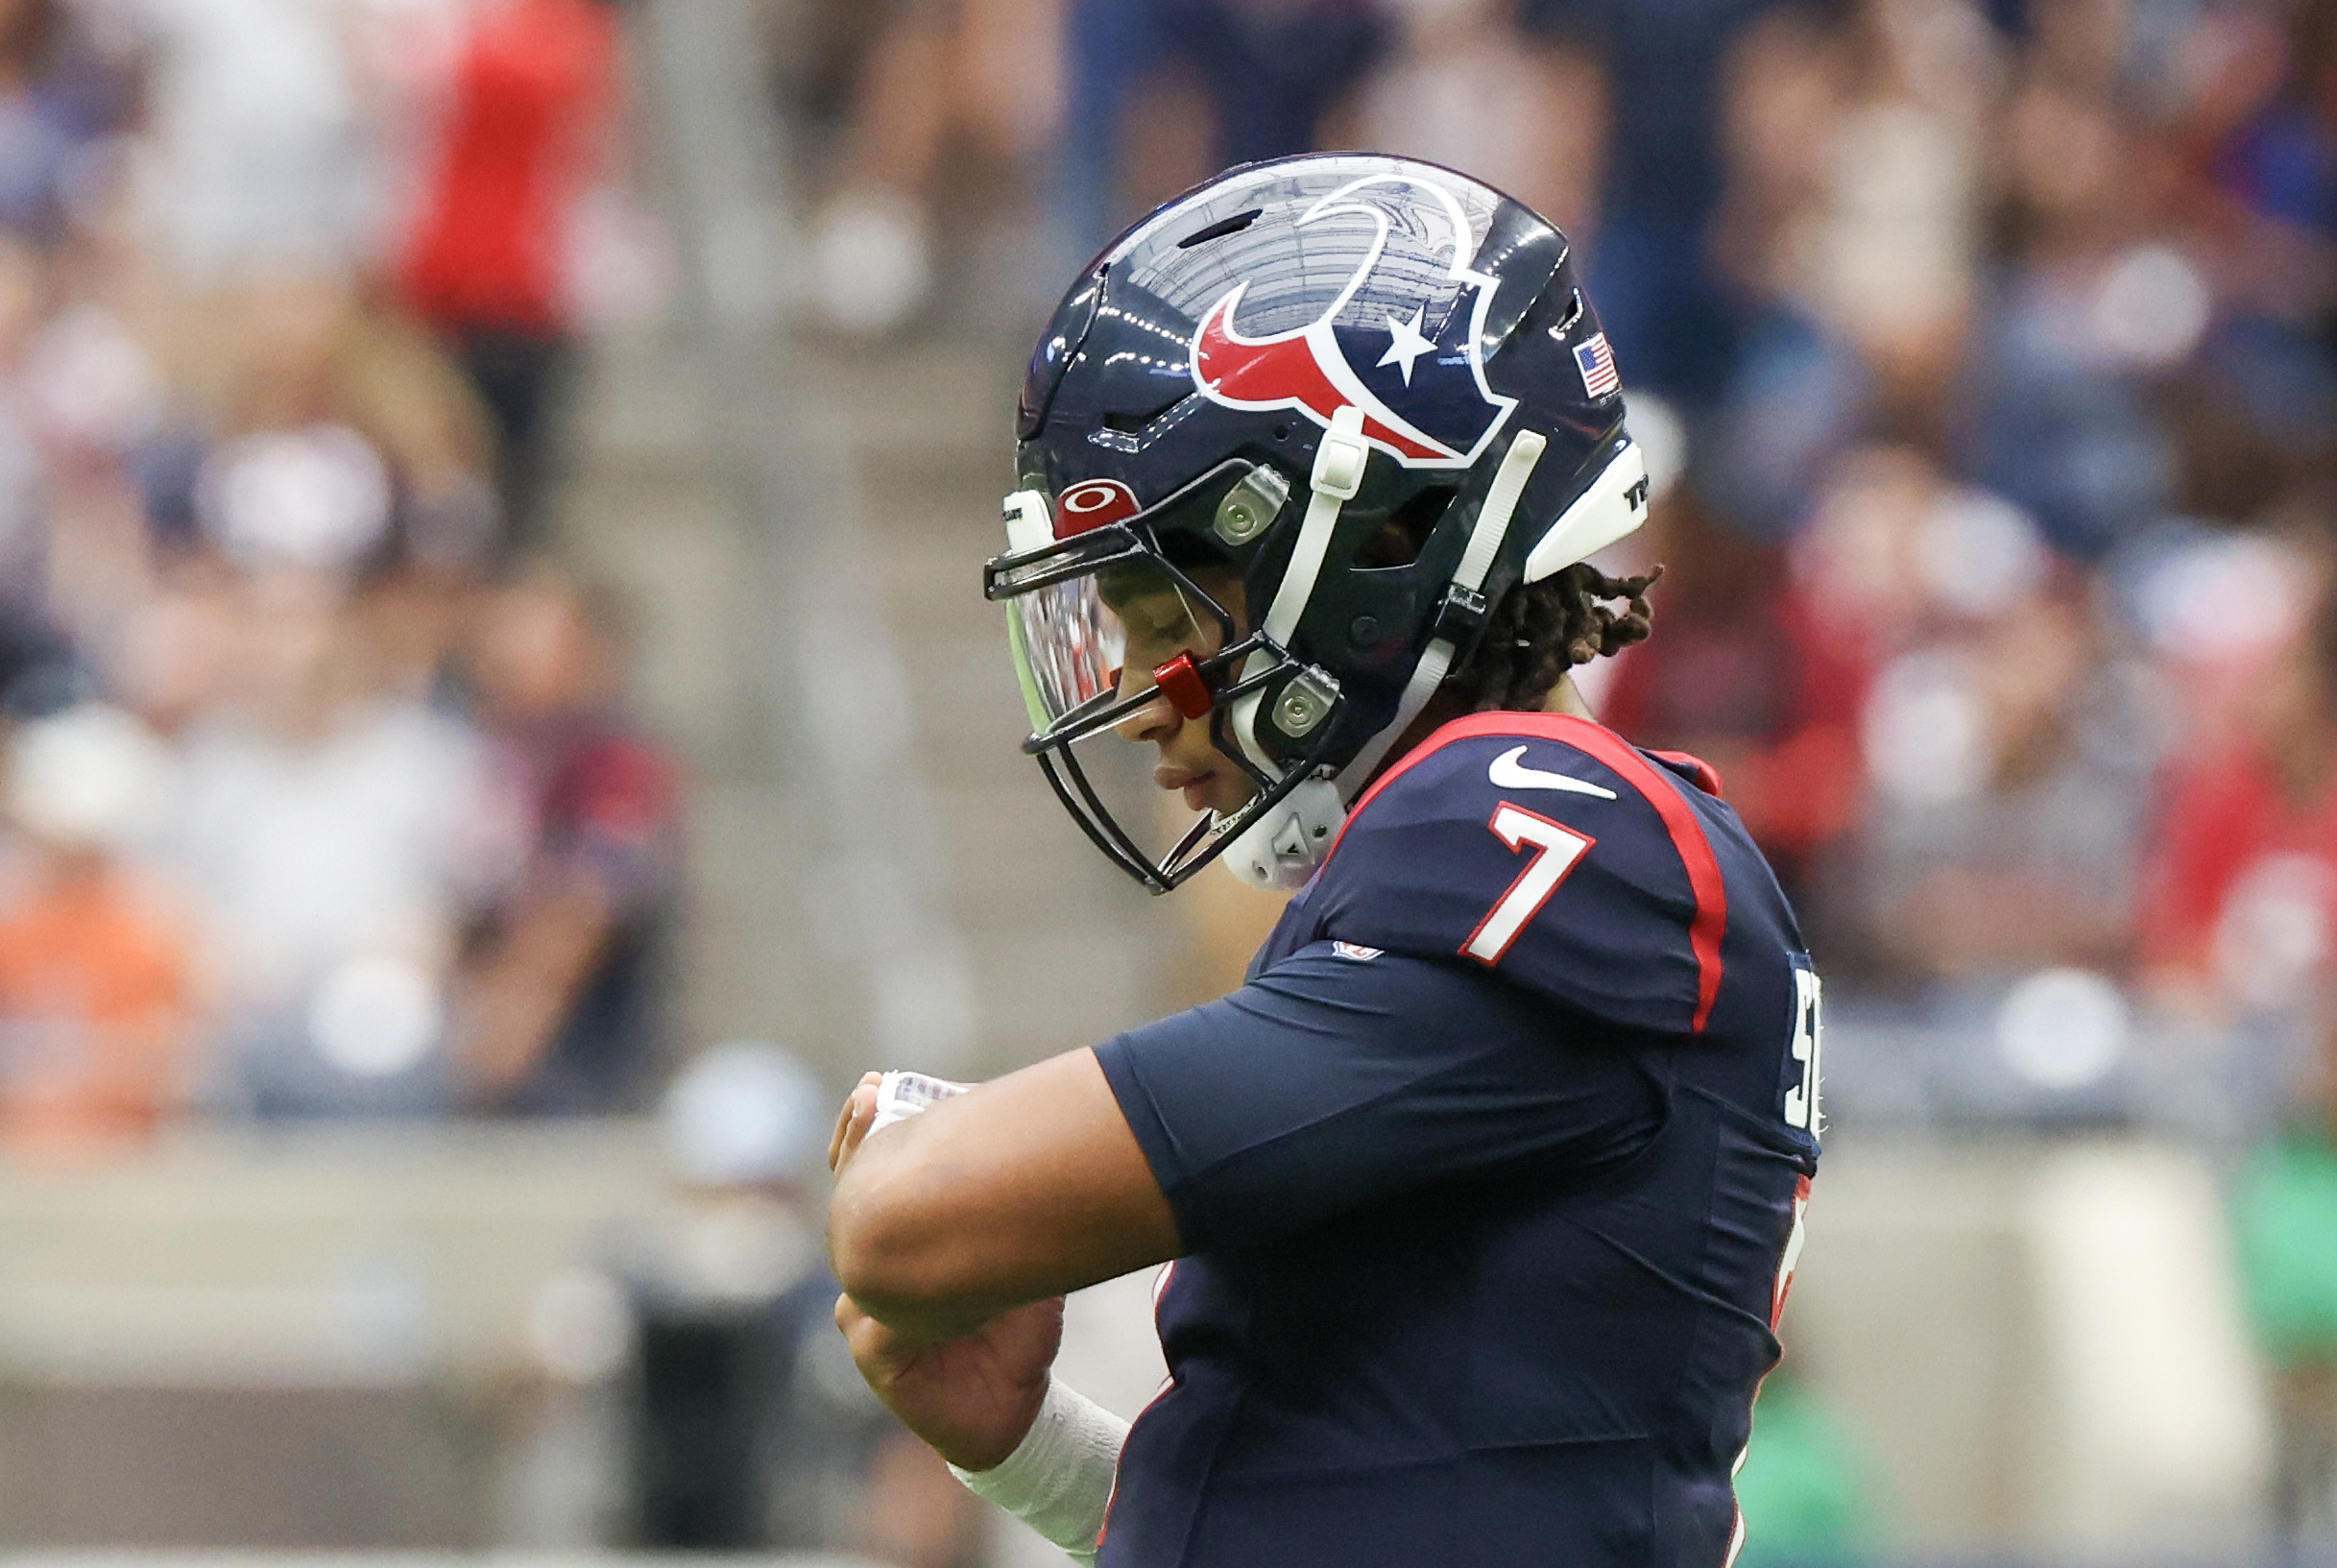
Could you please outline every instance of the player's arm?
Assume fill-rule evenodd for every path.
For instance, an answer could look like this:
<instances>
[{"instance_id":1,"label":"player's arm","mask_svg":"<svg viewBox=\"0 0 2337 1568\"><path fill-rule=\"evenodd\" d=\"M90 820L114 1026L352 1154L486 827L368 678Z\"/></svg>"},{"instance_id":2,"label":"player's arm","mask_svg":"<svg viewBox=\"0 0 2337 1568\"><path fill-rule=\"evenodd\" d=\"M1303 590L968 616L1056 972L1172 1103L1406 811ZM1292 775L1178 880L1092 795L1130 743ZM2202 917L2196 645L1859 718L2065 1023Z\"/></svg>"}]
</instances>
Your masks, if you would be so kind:
<instances>
[{"instance_id":1,"label":"player's arm","mask_svg":"<svg viewBox=\"0 0 2337 1568\"><path fill-rule=\"evenodd\" d=\"M1175 1218L1092 1049L1050 1059L945 1101L857 1145L840 1166L829 1220L830 1262L844 1291L866 1314L900 1333L931 1341L960 1338L1010 1308L1058 1295L1171 1258L1181 1250ZM874 1116L873 1097L856 1096L851 1116Z\"/></svg>"},{"instance_id":2,"label":"player's arm","mask_svg":"<svg viewBox=\"0 0 2337 1568\"><path fill-rule=\"evenodd\" d=\"M1226 997L1116 1037L1095 1054L1168 1201L1185 1247L1202 1253L1268 1245L1341 1216L1452 1178L1532 1172L1587 1180L1634 1159L1661 1130L1669 1111L1665 1088L1607 1028L1467 961L1312 944Z\"/></svg>"},{"instance_id":3,"label":"player's arm","mask_svg":"<svg viewBox=\"0 0 2337 1568\"><path fill-rule=\"evenodd\" d=\"M1061 1335L1063 1300L1041 1300L1002 1313L963 1338L942 1341L911 1338L864 1312L850 1294L839 1297L835 1315L859 1368L883 1404L947 1459L969 1489L1013 1513L1081 1564L1093 1563L1128 1424L1052 1379L1050 1371ZM846 1103L831 1146L830 1166L840 1173L855 1160L878 1118L881 1074L869 1073Z\"/></svg>"}]
</instances>

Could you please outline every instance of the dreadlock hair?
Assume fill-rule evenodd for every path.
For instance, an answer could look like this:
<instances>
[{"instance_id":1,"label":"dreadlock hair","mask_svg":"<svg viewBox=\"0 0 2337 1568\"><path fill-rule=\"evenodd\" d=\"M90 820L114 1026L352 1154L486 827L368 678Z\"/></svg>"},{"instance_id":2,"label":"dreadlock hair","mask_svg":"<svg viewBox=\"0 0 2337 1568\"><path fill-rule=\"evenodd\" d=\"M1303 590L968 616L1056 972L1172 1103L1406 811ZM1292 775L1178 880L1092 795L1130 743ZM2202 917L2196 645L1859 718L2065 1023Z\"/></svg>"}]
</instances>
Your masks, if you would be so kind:
<instances>
[{"instance_id":1,"label":"dreadlock hair","mask_svg":"<svg viewBox=\"0 0 2337 1568\"><path fill-rule=\"evenodd\" d=\"M1539 711L1552 688L1571 667L1618 652L1648 638L1651 630L1651 610L1645 593L1663 574L1660 565L1643 574L1615 580L1587 563L1577 563L1538 582L1516 584L1495 607L1474 660L1453 684L1474 712L1509 710ZM1625 601L1621 614L1602 601Z\"/></svg>"}]
</instances>

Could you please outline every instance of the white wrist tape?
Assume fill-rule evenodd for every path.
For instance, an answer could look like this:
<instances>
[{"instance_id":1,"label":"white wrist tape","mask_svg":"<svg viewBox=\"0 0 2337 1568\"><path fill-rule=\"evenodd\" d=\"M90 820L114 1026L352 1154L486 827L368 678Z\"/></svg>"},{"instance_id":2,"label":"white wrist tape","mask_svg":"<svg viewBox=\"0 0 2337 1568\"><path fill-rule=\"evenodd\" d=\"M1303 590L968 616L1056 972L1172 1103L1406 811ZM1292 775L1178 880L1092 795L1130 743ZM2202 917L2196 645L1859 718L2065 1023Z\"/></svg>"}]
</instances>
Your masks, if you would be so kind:
<instances>
[{"instance_id":1,"label":"white wrist tape","mask_svg":"<svg viewBox=\"0 0 2337 1568\"><path fill-rule=\"evenodd\" d=\"M903 1070L884 1073L879 1082L876 1113L869 1129L871 1134L894 1123L916 1116L942 1099L963 1093L972 1086Z\"/></svg>"},{"instance_id":2,"label":"white wrist tape","mask_svg":"<svg viewBox=\"0 0 2337 1568\"><path fill-rule=\"evenodd\" d=\"M952 1471L971 1491L1020 1518L1084 1566L1093 1564L1114 1485L1119 1457L1131 1425L1057 1380L1051 1380L1033 1426L1013 1453L996 1467L973 1473L951 1465Z\"/></svg>"}]
</instances>

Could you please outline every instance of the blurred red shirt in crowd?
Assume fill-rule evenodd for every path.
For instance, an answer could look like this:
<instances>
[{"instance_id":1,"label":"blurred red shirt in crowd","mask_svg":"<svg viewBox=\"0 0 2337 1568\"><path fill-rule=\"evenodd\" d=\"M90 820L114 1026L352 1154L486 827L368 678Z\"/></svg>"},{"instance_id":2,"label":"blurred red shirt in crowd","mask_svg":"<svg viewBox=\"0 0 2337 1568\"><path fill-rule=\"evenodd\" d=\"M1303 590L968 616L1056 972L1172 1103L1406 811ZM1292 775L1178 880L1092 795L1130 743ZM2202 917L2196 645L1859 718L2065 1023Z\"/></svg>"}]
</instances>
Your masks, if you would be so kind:
<instances>
[{"instance_id":1,"label":"blurred red shirt in crowd","mask_svg":"<svg viewBox=\"0 0 2337 1568\"><path fill-rule=\"evenodd\" d=\"M550 334L566 326L565 235L569 215L614 99L617 33L611 8L594 0L498 0L474 17L456 61L438 158L428 178L403 267L406 291L421 314L443 325L498 326Z\"/></svg>"},{"instance_id":2,"label":"blurred red shirt in crowd","mask_svg":"<svg viewBox=\"0 0 2337 1568\"><path fill-rule=\"evenodd\" d=\"M1791 891L1802 892L1817 856L1855 824L1863 782L1858 718L1873 674L1869 653L1839 613L1830 617L1791 582L1780 550L1711 523L1687 495L1666 507L1660 555L1674 566L1662 580L1659 611L1665 635L1627 651L1599 701L1602 720L1639 743L1680 749L1709 761L1725 783L1730 801Z\"/></svg>"},{"instance_id":3,"label":"blurred red shirt in crowd","mask_svg":"<svg viewBox=\"0 0 2337 1568\"><path fill-rule=\"evenodd\" d=\"M2277 1007L2304 999L2303 989L2327 964L2337 910L2337 788L2296 793L2268 751L2251 748L2199 756L2180 766L2168 781L2158 852L2142 911L2140 933L2144 969L2162 987L2251 1006Z\"/></svg>"},{"instance_id":4,"label":"blurred red shirt in crowd","mask_svg":"<svg viewBox=\"0 0 2337 1568\"><path fill-rule=\"evenodd\" d=\"M2164 778L2155 853L2145 882L2138 932L2142 971L2159 992L2251 1009L2282 1008L2310 1001L2337 954L2337 606L2325 606L2309 635L2297 639L2274 666L2234 695L2229 712L2205 717Z\"/></svg>"}]
</instances>

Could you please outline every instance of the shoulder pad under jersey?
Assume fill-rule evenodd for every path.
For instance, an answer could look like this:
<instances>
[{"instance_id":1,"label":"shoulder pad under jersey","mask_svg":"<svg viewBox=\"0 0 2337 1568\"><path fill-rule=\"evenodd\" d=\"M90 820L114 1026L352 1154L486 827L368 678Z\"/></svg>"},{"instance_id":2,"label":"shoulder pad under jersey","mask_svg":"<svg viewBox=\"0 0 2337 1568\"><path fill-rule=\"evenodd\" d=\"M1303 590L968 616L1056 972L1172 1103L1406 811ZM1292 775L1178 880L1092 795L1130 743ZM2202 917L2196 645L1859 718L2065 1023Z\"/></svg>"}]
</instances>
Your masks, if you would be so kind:
<instances>
[{"instance_id":1,"label":"shoulder pad under jersey","mask_svg":"<svg viewBox=\"0 0 2337 1568\"><path fill-rule=\"evenodd\" d=\"M1701 1031L1719 994L1727 907L1723 877L1709 831L1740 832L1709 769L1692 759L1644 754L1595 722L1558 714L1495 712L1473 715L1443 727L1377 782L1359 802L1306 899L1308 923L1316 935L1376 948L1470 959L1592 1015L1629 1026L1674 1032Z\"/></svg>"}]
</instances>

